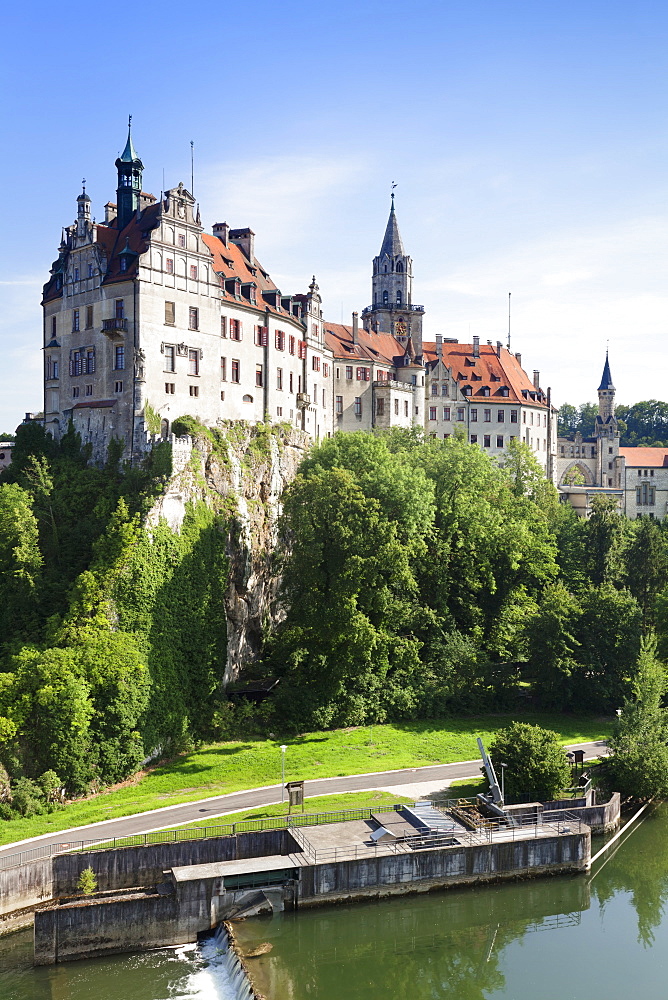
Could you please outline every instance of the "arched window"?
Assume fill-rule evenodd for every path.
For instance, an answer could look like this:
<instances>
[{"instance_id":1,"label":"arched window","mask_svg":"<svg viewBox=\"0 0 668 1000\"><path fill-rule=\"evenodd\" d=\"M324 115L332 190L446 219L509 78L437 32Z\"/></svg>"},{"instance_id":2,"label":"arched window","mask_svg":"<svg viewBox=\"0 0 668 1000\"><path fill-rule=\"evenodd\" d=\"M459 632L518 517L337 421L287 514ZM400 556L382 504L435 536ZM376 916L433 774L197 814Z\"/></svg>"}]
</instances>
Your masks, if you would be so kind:
<instances>
[{"instance_id":1,"label":"arched window","mask_svg":"<svg viewBox=\"0 0 668 1000\"><path fill-rule=\"evenodd\" d=\"M402 302L402 294L400 290L397 290L396 297L396 304L401 306Z\"/></svg>"},{"instance_id":2,"label":"arched window","mask_svg":"<svg viewBox=\"0 0 668 1000\"><path fill-rule=\"evenodd\" d=\"M384 291L383 292L383 305L388 305L389 301L389 294L387 290L386 290Z\"/></svg>"},{"instance_id":3,"label":"arched window","mask_svg":"<svg viewBox=\"0 0 668 1000\"><path fill-rule=\"evenodd\" d=\"M398 261L396 265L396 272L400 274L403 270L403 266L401 261Z\"/></svg>"}]
</instances>

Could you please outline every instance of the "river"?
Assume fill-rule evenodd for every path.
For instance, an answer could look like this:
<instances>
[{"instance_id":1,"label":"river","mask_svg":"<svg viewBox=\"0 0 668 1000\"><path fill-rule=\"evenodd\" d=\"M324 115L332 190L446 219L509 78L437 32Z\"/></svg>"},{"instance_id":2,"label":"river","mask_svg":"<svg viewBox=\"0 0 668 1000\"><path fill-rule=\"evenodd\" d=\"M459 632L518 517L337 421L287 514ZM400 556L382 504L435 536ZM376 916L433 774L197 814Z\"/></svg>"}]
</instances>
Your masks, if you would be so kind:
<instances>
[{"instance_id":1,"label":"river","mask_svg":"<svg viewBox=\"0 0 668 1000\"><path fill-rule=\"evenodd\" d=\"M634 831L625 835L589 876L559 877L473 889L454 890L348 906L338 906L247 921L235 926L242 947L272 944L269 954L248 961L258 986L272 1000L591 1000L627 1000L635 995L657 1000L668 995L668 806L653 810ZM0 997L4 1000L230 1000L231 992L212 940L198 948L169 950L34 969L31 965L31 932L22 932L0 939Z\"/></svg>"}]
</instances>

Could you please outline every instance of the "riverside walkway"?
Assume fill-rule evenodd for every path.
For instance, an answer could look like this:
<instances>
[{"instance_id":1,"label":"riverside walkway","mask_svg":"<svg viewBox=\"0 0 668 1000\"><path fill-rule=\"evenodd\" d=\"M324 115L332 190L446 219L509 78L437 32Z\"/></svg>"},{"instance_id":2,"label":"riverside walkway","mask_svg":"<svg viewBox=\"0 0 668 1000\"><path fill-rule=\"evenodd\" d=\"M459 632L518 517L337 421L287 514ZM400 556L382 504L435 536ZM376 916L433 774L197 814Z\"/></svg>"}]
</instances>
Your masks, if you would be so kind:
<instances>
[{"instance_id":1,"label":"riverside walkway","mask_svg":"<svg viewBox=\"0 0 668 1000\"><path fill-rule=\"evenodd\" d=\"M270 805L281 801L281 786L280 784L226 794L55 832L0 847L0 867L3 860L17 853L64 843L69 841L118 838L219 817L242 810ZM305 781L305 797L360 791L387 789L395 793L420 798L417 787L441 789L453 782L479 775L482 761L472 760L463 762L310 780ZM582 749L587 760L606 754L606 740L565 746L563 750Z\"/></svg>"}]
</instances>

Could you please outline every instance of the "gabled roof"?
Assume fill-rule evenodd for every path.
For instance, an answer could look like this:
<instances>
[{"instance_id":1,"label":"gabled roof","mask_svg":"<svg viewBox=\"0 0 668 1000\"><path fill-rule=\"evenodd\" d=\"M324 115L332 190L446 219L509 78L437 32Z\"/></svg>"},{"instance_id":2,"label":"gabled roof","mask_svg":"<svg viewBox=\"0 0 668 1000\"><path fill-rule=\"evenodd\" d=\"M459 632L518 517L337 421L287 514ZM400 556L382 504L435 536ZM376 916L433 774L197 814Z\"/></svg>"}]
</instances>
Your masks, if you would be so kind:
<instances>
[{"instance_id":1,"label":"gabled roof","mask_svg":"<svg viewBox=\"0 0 668 1000\"><path fill-rule=\"evenodd\" d=\"M659 447L619 447L619 454L625 458L627 467L668 467L668 449Z\"/></svg>"},{"instance_id":2,"label":"gabled roof","mask_svg":"<svg viewBox=\"0 0 668 1000\"><path fill-rule=\"evenodd\" d=\"M325 323L325 341L327 346L332 352L335 358L341 360L374 362L388 366L395 367L404 356L404 348L389 334L372 332L360 327L358 331L358 344L353 344L353 327L340 324Z\"/></svg>"},{"instance_id":3,"label":"gabled roof","mask_svg":"<svg viewBox=\"0 0 668 1000\"><path fill-rule=\"evenodd\" d=\"M238 245L228 240L227 246L218 237L202 232L202 240L212 254L214 270L221 275L221 302L240 303L233 293L225 288L225 281L237 277L243 286L255 285L256 289L256 300L254 307L263 310L268 308L270 313L297 322L299 321L291 313L280 307L280 291L256 258L251 263ZM272 294L268 299L262 298L265 291L274 293L279 292L279 296ZM246 299L247 304L254 305Z\"/></svg>"},{"instance_id":4,"label":"gabled roof","mask_svg":"<svg viewBox=\"0 0 668 1000\"><path fill-rule=\"evenodd\" d=\"M389 217L379 257L383 257L386 253L390 258L399 255L404 255L404 250L397 223L394 205L394 195L392 195L391 208Z\"/></svg>"},{"instance_id":5,"label":"gabled roof","mask_svg":"<svg viewBox=\"0 0 668 1000\"><path fill-rule=\"evenodd\" d=\"M479 345L479 357L474 357L474 345L444 342L442 346L442 359L446 366L452 370L453 377L457 380L460 390L465 384L471 387L470 399L482 398L501 399L539 406L547 406L546 401L535 387L515 356L502 346L499 356L495 347L488 345ZM431 342L423 342L423 351L425 360L432 368L437 361L436 344ZM508 389L508 396L503 395L501 391L504 387ZM489 389L489 397L484 393L483 389Z\"/></svg>"}]
</instances>

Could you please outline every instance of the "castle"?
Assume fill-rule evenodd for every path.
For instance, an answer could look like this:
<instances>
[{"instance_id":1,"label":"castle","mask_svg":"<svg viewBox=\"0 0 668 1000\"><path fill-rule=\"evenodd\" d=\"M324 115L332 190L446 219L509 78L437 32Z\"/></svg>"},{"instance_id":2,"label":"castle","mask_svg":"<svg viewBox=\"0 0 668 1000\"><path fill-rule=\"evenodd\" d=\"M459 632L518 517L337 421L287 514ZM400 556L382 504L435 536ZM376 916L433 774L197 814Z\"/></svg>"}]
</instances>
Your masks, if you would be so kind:
<instances>
[{"instance_id":1,"label":"castle","mask_svg":"<svg viewBox=\"0 0 668 1000\"><path fill-rule=\"evenodd\" d=\"M581 515L586 516L590 513L592 498L603 493L616 498L621 512L632 518L647 516L658 519L665 517L668 510L668 449L657 447L621 447L618 424L615 414L615 388L613 384L607 352L598 392L599 408L592 436L585 438L577 432L572 439L558 437L556 471L558 487L563 499L571 503Z\"/></svg>"},{"instance_id":2,"label":"castle","mask_svg":"<svg viewBox=\"0 0 668 1000\"><path fill-rule=\"evenodd\" d=\"M211 426L237 420L285 422L319 441L340 430L418 426L431 436L447 437L459 430L490 454L499 457L512 439L526 441L549 478L553 478L556 453L556 414L536 372L531 380L521 367L521 357L499 344L461 344L439 335L429 342L423 340L424 307L413 302L413 265L402 244L393 199L381 249L372 266L372 302L347 325L326 323L316 278L303 293L286 294L276 286L255 253L255 232L218 223L206 234L194 196L181 184L156 197L142 190L143 167L129 129L125 149L116 162L117 177L116 203L106 203L104 223L95 223L85 188L77 199L77 221L64 229L59 253L44 289L44 419L46 428L57 440L72 423L96 461L104 461L111 439L123 440L125 459L138 460L158 434L168 438L175 418L188 414Z\"/></svg>"}]
</instances>

